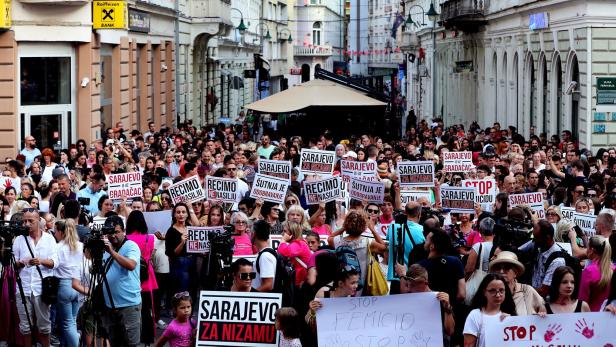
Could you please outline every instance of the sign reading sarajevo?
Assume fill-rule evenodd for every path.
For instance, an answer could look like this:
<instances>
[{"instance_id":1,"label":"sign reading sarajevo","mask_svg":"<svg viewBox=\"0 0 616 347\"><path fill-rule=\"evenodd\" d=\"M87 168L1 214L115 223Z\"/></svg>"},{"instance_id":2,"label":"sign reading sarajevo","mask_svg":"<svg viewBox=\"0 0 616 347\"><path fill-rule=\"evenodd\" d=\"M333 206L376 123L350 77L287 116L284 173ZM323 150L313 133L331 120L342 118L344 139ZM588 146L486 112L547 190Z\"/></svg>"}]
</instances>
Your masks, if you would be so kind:
<instances>
[{"instance_id":1,"label":"sign reading sarajevo","mask_svg":"<svg viewBox=\"0 0 616 347\"><path fill-rule=\"evenodd\" d=\"M170 186L168 189L174 205L181 202L189 203L200 200L204 199L204 193L198 176L192 176L192 177L185 179Z\"/></svg>"},{"instance_id":2,"label":"sign reading sarajevo","mask_svg":"<svg viewBox=\"0 0 616 347\"><path fill-rule=\"evenodd\" d=\"M325 179L307 182L304 182L304 188L306 199L306 204L312 205L322 203L326 203L337 199L341 197L340 181L338 177L330 177Z\"/></svg>"},{"instance_id":3,"label":"sign reading sarajevo","mask_svg":"<svg viewBox=\"0 0 616 347\"><path fill-rule=\"evenodd\" d=\"M206 180L207 200L215 200L229 203L233 203L236 201L237 187L238 183L236 178L223 178L210 176L206 176Z\"/></svg>"},{"instance_id":4,"label":"sign reading sarajevo","mask_svg":"<svg viewBox=\"0 0 616 347\"><path fill-rule=\"evenodd\" d=\"M291 162L289 161L268 160L264 159L258 159L258 173L264 175L275 177L287 180L290 185L291 182Z\"/></svg>"},{"instance_id":5,"label":"sign reading sarajevo","mask_svg":"<svg viewBox=\"0 0 616 347\"><path fill-rule=\"evenodd\" d=\"M455 213L467 213L471 214L475 213L474 207L475 199L475 188L471 187L441 187L440 194L441 192L441 197L442 207L445 209L450 209L450 212Z\"/></svg>"},{"instance_id":6,"label":"sign reading sarajevo","mask_svg":"<svg viewBox=\"0 0 616 347\"><path fill-rule=\"evenodd\" d=\"M510 207L515 207L525 205L529 206L531 209L537 213L537 217L541 219L545 218L544 202L543 197L543 193L539 192L534 193L516 194L509 195L509 203Z\"/></svg>"},{"instance_id":7,"label":"sign reading sarajevo","mask_svg":"<svg viewBox=\"0 0 616 347\"><path fill-rule=\"evenodd\" d=\"M333 173L335 161L335 151L326 151L307 149L302 149L300 156L300 169L304 175L330 175Z\"/></svg>"},{"instance_id":8,"label":"sign reading sarajevo","mask_svg":"<svg viewBox=\"0 0 616 347\"><path fill-rule=\"evenodd\" d=\"M111 200L119 200L124 198L129 199L142 196L142 178L140 172L131 172L127 173L111 174L108 180L108 195Z\"/></svg>"},{"instance_id":9,"label":"sign reading sarajevo","mask_svg":"<svg viewBox=\"0 0 616 347\"><path fill-rule=\"evenodd\" d=\"M281 306L281 293L237 292L201 291L199 303L197 337L196 347L203 347L208 346L265 347L269 346L274 347L278 345L278 335L275 325L275 313Z\"/></svg>"},{"instance_id":10,"label":"sign reading sarajevo","mask_svg":"<svg viewBox=\"0 0 616 347\"><path fill-rule=\"evenodd\" d=\"M377 180L377 175L376 162L372 161L368 162L353 161L341 160L341 176L345 182L350 182L350 179L352 176L357 177L361 177L365 180Z\"/></svg>"},{"instance_id":11,"label":"sign reading sarajevo","mask_svg":"<svg viewBox=\"0 0 616 347\"><path fill-rule=\"evenodd\" d=\"M126 29L126 1L108 0L106 1L93 1L93 29Z\"/></svg>"},{"instance_id":12,"label":"sign reading sarajevo","mask_svg":"<svg viewBox=\"0 0 616 347\"><path fill-rule=\"evenodd\" d=\"M256 174L250 196L255 199L260 199L278 204L283 204L289 184L287 180L260 174Z\"/></svg>"},{"instance_id":13,"label":"sign reading sarajevo","mask_svg":"<svg viewBox=\"0 0 616 347\"><path fill-rule=\"evenodd\" d=\"M397 171L399 182L401 187L434 187L434 161L403 161L398 163L397 164Z\"/></svg>"},{"instance_id":14,"label":"sign reading sarajevo","mask_svg":"<svg viewBox=\"0 0 616 347\"><path fill-rule=\"evenodd\" d=\"M362 201L379 203L379 204L383 202L384 196L384 183L380 182L366 181L356 177L352 177L350 183L350 187L349 194L350 198Z\"/></svg>"},{"instance_id":15,"label":"sign reading sarajevo","mask_svg":"<svg viewBox=\"0 0 616 347\"><path fill-rule=\"evenodd\" d=\"M472 160L472 152L468 151L463 151L461 152L443 152L444 165L443 168L445 172L464 172L472 170L474 167Z\"/></svg>"}]
</instances>

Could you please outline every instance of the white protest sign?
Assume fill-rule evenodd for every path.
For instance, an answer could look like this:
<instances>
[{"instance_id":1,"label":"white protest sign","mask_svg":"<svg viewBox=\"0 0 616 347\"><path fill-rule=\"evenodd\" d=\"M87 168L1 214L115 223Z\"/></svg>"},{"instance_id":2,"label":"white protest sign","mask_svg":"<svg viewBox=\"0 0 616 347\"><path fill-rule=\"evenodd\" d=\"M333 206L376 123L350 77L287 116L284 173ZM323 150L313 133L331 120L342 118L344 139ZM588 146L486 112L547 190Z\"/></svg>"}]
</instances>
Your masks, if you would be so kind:
<instances>
[{"instance_id":1,"label":"white protest sign","mask_svg":"<svg viewBox=\"0 0 616 347\"><path fill-rule=\"evenodd\" d=\"M462 187L473 187L476 189L475 194L475 203L483 205L491 205L495 203L495 199L497 194L497 186L495 180L491 179L469 179L461 181ZM487 210L486 209L482 207L483 210Z\"/></svg>"},{"instance_id":2,"label":"white protest sign","mask_svg":"<svg viewBox=\"0 0 616 347\"><path fill-rule=\"evenodd\" d=\"M330 177L323 179L314 181L304 182L304 186L306 201L307 204L311 205L333 201L341 197L340 181L339 177Z\"/></svg>"},{"instance_id":3,"label":"white protest sign","mask_svg":"<svg viewBox=\"0 0 616 347\"><path fill-rule=\"evenodd\" d=\"M11 187L15 188L18 196L21 192L21 180L19 177L15 178L13 178L6 176L0 176L0 182L1 186L5 191L7 187Z\"/></svg>"},{"instance_id":4,"label":"white protest sign","mask_svg":"<svg viewBox=\"0 0 616 347\"><path fill-rule=\"evenodd\" d=\"M400 190L400 201L401 205L405 205L409 202L414 201L418 201L418 200L423 198L427 199L428 203L431 204L431 191L427 190Z\"/></svg>"},{"instance_id":5,"label":"white protest sign","mask_svg":"<svg viewBox=\"0 0 616 347\"><path fill-rule=\"evenodd\" d=\"M575 212L575 208L573 207L566 207L562 206L564 207L560 207L561 214L563 217L563 218L573 221L573 215Z\"/></svg>"},{"instance_id":6,"label":"white protest sign","mask_svg":"<svg viewBox=\"0 0 616 347\"><path fill-rule=\"evenodd\" d=\"M353 176L357 177L361 177L365 180L377 180L377 167L376 162L372 161L368 162L341 160L341 176L345 182L350 182L350 178Z\"/></svg>"},{"instance_id":7,"label":"white protest sign","mask_svg":"<svg viewBox=\"0 0 616 347\"><path fill-rule=\"evenodd\" d=\"M287 180L269 176L258 174L256 174L254 180L250 196L255 199L260 199L279 204L283 204L289 186L289 182Z\"/></svg>"},{"instance_id":8,"label":"white protest sign","mask_svg":"<svg viewBox=\"0 0 616 347\"><path fill-rule=\"evenodd\" d=\"M469 171L475 167L472 161L472 152L468 151L464 151L460 152L442 152L444 162L443 167L444 172L465 172Z\"/></svg>"},{"instance_id":9,"label":"white protest sign","mask_svg":"<svg viewBox=\"0 0 616 347\"><path fill-rule=\"evenodd\" d=\"M269 240L269 247L275 250L277 250L279 246L282 241L282 235L277 235L271 234Z\"/></svg>"},{"instance_id":10,"label":"white protest sign","mask_svg":"<svg viewBox=\"0 0 616 347\"><path fill-rule=\"evenodd\" d=\"M596 215L577 213L577 212L573 214L573 220L576 225L589 237L594 236L596 232L595 229Z\"/></svg>"},{"instance_id":11,"label":"white protest sign","mask_svg":"<svg viewBox=\"0 0 616 347\"><path fill-rule=\"evenodd\" d=\"M536 212L539 219L545 219L545 210L543 197L543 193L539 192L534 193L516 194L509 195L509 206L514 207L522 205L526 205Z\"/></svg>"},{"instance_id":12,"label":"white protest sign","mask_svg":"<svg viewBox=\"0 0 616 347\"><path fill-rule=\"evenodd\" d=\"M289 161L270 160L264 159L258 159L258 173L260 174L287 180L290 185L291 182L291 162Z\"/></svg>"},{"instance_id":13,"label":"white protest sign","mask_svg":"<svg viewBox=\"0 0 616 347\"><path fill-rule=\"evenodd\" d=\"M379 235L381 238L386 239L388 232L389 227L392 223L379 223L375 225L375 230ZM363 236L371 238L374 238L374 235L373 235L371 230L368 229L362 233L362 237Z\"/></svg>"},{"instance_id":14,"label":"white protest sign","mask_svg":"<svg viewBox=\"0 0 616 347\"><path fill-rule=\"evenodd\" d=\"M198 309L198 322L196 347L210 346L263 347L269 346L274 347L278 345L278 335L275 325L275 313L282 305L282 293L245 292L213 291L201 291Z\"/></svg>"},{"instance_id":15,"label":"white protest sign","mask_svg":"<svg viewBox=\"0 0 616 347\"><path fill-rule=\"evenodd\" d=\"M330 175L333 173L335 161L335 151L325 151L309 149L302 149L300 156L300 169L303 174L322 175Z\"/></svg>"},{"instance_id":16,"label":"white protest sign","mask_svg":"<svg viewBox=\"0 0 616 347\"><path fill-rule=\"evenodd\" d=\"M318 347L363 346L408 346L443 347L441 313L440 305L434 292L427 293L403 294L388 296L331 298L320 299L323 308L317 309Z\"/></svg>"},{"instance_id":17,"label":"white protest sign","mask_svg":"<svg viewBox=\"0 0 616 347\"><path fill-rule=\"evenodd\" d=\"M574 313L549 315L542 317L535 315L506 317L502 322L498 320L490 320L486 325L485 346L518 347L538 346L543 347L572 346L613 347L616 340L616 315L603 312L601 313Z\"/></svg>"},{"instance_id":18,"label":"white protest sign","mask_svg":"<svg viewBox=\"0 0 616 347\"><path fill-rule=\"evenodd\" d=\"M383 202L385 186L382 182L365 181L352 176L349 187L349 195L351 199L355 199L361 201L381 203Z\"/></svg>"},{"instance_id":19,"label":"white protest sign","mask_svg":"<svg viewBox=\"0 0 616 347\"><path fill-rule=\"evenodd\" d=\"M186 242L186 253L206 253L210 251L210 243L208 237L209 232L222 232L225 230L221 227L196 227L188 226L187 229L188 234L188 238Z\"/></svg>"},{"instance_id":20,"label":"white protest sign","mask_svg":"<svg viewBox=\"0 0 616 347\"><path fill-rule=\"evenodd\" d=\"M172 210L163 210L165 211L147 212L143 212L144 218L148 227L148 233L153 234L157 231L164 235L171 226L172 224Z\"/></svg>"},{"instance_id":21,"label":"white protest sign","mask_svg":"<svg viewBox=\"0 0 616 347\"><path fill-rule=\"evenodd\" d=\"M463 213L474 214L475 212L474 208L475 200L475 187L450 187L442 186L440 191L442 207L445 209L450 209L450 212L455 213Z\"/></svg>"},{"instance_id":22,"label":"white protest sign","mask_svg":"<svg viewBox=\"0 0 616 347\"><path fill-rule=\"evenodd\" d=\"M237 193L238 185L237 178L223 178L219 177L207 176L205 182L206 186L207 200L216 200L228 203L235 203L237 198Z\"/></svg>"},{"instance_id":23,"label":"white protest sign","mask_svg":"<svg viewBox=\"0 0 616 347\"><path fill-rule=\"evenodd\" d=\"M142 176L140 172L129 172L110 175L107 181L108 189L107 188L109 198L113 200L119 200L124 198L129 199L136 197L140 197L143 195L142 188Z\"/></svg>"},{"instance_id":24,"label":"white protest sign","mask_svg":"<svg viewBox=\"0 0 616 347\"><path fill-rule=\"evenodd\" d=\"M204 199L204 192L200 181L198 176L193 176L172 185L168 189L174 204L181 202L189 203L200 200Z\"/></svg>"},{"instance_id":25,"label":"white protest sign","mask_svg":"<svg viewBox=\"0 0 616 347\"><path fill-rule=\"evenodd\" d=\"M254 263L258 255L254 254L256 255L248 255L236 256L232 256L232 262L234 262L239 259L242 258L247 260L253 263Z\"/></svg>"},{"instance_id":26,"label":"white protest sign","mask_svg":"<svg viewBox=\"0 0 616 347\"><path fill-rule=\"evenodd\" d=\"M349 201L348 191L349 183L344 181L339 175L338 177L340 188L340 197L336 199L337 202L341 202L346 203L346 206L348 206Z\"/></svg>"},{"instance_id":27,"label":"white protest sign","mask_svg":"<svg viewBox=\"0 0 616 347\"><path fill-rule=\"evenodd\" d=\"M401 187L434 187L434 161L403 161L397 163L397 173Z\"/></svg>"}]
</instances>

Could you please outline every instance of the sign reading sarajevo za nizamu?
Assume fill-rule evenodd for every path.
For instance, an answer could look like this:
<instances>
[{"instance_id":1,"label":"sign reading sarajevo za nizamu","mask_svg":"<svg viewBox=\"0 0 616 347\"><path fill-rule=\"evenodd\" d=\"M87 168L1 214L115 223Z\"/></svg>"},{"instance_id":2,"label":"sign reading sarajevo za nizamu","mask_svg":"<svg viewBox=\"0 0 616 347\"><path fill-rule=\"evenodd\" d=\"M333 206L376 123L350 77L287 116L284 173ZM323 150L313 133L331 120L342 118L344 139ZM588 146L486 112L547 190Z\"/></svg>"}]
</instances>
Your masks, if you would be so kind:
<instances>
[{"instance_id":1,"label":"sign reading sarajevo za nizamu","mask_svg":"<svg viewBox=\"0 0 616 347\"><path fill-rule=\"evenodd\" d=\"M303 174L314 175L331 175L333 172L335 161L335 151L326 151L307 149L302 149L300 159L300 168Z\"/></svg>"},{"instance_id":2,"label":"sign reading sarajevo za nizamu","mask_svg":"<svg viewBox=\"0 0 616 347\"><path fill-rule=\"evenodd\" d=\"M281 293L237 292L201 291L200 295L196 346L245 346L250 347L265 346L278 346L278 335L275 326L275 311L281 307Z\"/></svg>"},{"instance_id":3,"label":"sign reading sarajevo za nizamu","mask_svg":"<svg viewBox=\"0 0 616 347\"><path fill-rule=\"evenodd\" d=\"M168 189L174 205L181 202L189 203L195 201L202 200L204 197L203 189L199 180L199 176L193 176L191 177L176 183L172 185Z\"/></svg>"},{"instance_id":4,"label":"sign reading sarajevo za nizamu","mask_svg":"<svg viewBox=\"0 0 616 347\"><path fill-rule=\"evenodd\" d=\"M434 161L403 161L398 163L397 164L397 172L399 179L400 186L405 187L434 187Z\"/></svg>"}]
</instances>

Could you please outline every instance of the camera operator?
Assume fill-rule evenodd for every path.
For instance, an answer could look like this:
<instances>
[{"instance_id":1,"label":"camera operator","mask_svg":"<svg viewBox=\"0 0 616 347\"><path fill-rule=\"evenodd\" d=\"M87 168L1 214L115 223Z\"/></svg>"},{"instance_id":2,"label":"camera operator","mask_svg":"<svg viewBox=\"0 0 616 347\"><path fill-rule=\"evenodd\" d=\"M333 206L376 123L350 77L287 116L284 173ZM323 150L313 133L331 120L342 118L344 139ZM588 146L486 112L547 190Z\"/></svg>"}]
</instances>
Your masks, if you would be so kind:
<instances>
[{"instance_id":1,"label":"camera operator","mask_svg":"<svg viewBox=\"0 0 616 347\"><path fill-rule=\"evenodd\" d=\"M41 223L39 213L36 209L26 207L23 211L23 225L29 229L29 235L25 237L17 237L13 245L13 250L16 262L16 269L20 272L25 300L25 304L16 285L16 305L20 320L19 329L24 338L24 346L31 346L32 342L30 322L37 327L39 334L39 341L43 347L50 346L51 323L50 318L50 305L42 303L42 278L52 276L54 268L58 266L56 241L52 235L41 230ZM27 314L24 308L24 303L27 308Z\"/></svg>"},{"instance_id":2,"label":"camera operator","mask_svg":"<svg viewBox=\"0 0 616 347\"><path fill-rule=\"evenodd\" d=\"M118 216L109 216L105 222L104 229L111 228L114 232L103 237L106 252L103 258L106 270L106 277L110 288L103 287L103 291L107 312L103 319L103 323L110 337L111 346L138 346L140 342L141 326L141 284L139 271L140 251L136 243L127 239L125 234L123 220Z\"/></svg>"},{"instance_id":3,"label":"camera operator","mask_svg":"<svg viewBox=\"0 0 616 347\"><path fill-rule=\"evenodd\" d=\"M98 203L99 199L106 193L102 190L105 186L105 175L101 173L94 173L89 177L90 182L87 186L80 190L77 194L77 198L84 198L89 199L89 204L85 207L93 216L99 212Z\"/></svg>"}]
</instances>

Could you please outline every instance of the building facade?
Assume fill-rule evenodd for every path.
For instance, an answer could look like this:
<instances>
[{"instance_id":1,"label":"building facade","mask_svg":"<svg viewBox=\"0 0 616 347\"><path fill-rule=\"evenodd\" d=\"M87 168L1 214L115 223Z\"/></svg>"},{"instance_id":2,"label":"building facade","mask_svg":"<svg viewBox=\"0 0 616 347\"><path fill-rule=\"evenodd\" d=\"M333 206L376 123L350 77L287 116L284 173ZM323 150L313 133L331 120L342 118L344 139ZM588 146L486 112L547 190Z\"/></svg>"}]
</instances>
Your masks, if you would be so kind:
<instances>
[{"instance_id":1,"label":"building facade","mask_svg":"<svg viewBox=\"0 0 616 347\"><path fill-rule=\"evenodd\" d=\"M614 142L616 138L616 109L609 92L615 74L616 18L610 15L616 11L616 3L600 1L541 1L520 0L494 1L448 0L439 2L440 14L436 28L415 28L404 34L402 40L406 53L417 58L409 70L409 104L416 107L419 117L442 116L447 124L478 122L484 127L499 121L502 126L514 125L527 137L532 126L536 129L535 133L559 134L564 130L571 130L582 148L596 149ZM406 1L406 10L418 4L427 9L429 0Z\"/></svg>"}]
</instances>

